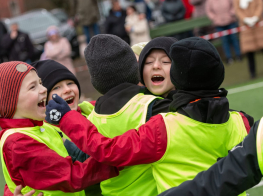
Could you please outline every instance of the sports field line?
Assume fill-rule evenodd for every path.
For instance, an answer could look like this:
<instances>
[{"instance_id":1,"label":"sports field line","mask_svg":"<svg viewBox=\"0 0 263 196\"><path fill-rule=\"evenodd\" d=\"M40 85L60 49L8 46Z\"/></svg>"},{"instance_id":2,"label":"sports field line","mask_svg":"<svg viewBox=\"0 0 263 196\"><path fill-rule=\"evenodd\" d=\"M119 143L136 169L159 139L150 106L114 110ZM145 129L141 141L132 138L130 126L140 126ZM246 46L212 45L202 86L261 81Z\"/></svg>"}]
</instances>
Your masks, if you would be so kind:
<instances>
[{"instance_id":1,"label":"sports field line","mask_svg":"<svg viewBox=\"0 0 263 196\"><path fill-rule=\"evenodd\" d=\"M253 187L254 188L260 187L263 186L263 181L260 182L260 183Z\"/></svg>"},{"instance_id":2,"label":"sports field line","mask_svg":"<svg viewBox=\"0 0 263 196\"><path fill-rule=\"evenodd\" d=\"M244 86L231 89L228 90L228 94L233 94L246 91L255 89L263 87L263 82L259 82L259 83L252 84Z\"/></svg>"}]
</instances>

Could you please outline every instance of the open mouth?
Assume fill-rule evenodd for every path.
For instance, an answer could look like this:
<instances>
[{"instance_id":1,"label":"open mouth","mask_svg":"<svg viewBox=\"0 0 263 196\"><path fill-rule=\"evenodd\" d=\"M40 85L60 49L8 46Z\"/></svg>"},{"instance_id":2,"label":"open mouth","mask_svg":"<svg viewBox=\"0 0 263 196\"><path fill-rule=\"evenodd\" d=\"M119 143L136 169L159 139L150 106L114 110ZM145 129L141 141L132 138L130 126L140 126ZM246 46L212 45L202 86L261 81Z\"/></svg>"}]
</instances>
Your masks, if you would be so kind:
<instances>
[{"instance_id":1,"label":"open mouth","mask_svg":"<svg viewBox=\"0 0 263 196\"><path fill-rule=\"evenodd\" d=\"M163 76L159 75L154 75L154 77L153 75L151 79L153 83L158 84L163 82L165 78Z\"/></svg>"},{"instance_id":2,"label":"open mouth","mask_svg":"<svg viewBox=\"0 0 263 196\"><path fill-rule=\"evenodd\" d=\"M74 103L74 97L70 97L64 100L67 102L68 106L69 105L73 103Z\"/></svg>"},{"instance_id":3,"label":"open mouth","mask_svg":"<svg viewBox=\"0 0 263 196\"><path fill-rule=\"evenodd\" d=\"M45 107L46 105L46 99L42 99L38 104L38 107Z\"/></svg>"}]
</instances>

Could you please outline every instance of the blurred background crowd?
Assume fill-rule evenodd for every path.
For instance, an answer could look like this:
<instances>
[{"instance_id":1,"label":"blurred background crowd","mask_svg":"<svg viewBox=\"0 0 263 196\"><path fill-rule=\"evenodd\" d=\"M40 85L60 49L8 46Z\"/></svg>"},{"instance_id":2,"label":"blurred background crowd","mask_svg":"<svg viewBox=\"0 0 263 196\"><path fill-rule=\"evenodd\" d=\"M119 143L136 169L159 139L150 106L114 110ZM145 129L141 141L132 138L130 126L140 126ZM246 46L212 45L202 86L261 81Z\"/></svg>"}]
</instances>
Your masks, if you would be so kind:
<instances>
[{"instance_id":1,"label":"blurred background crowd","mask_svg":"<svg viewBox=\"0 0 263 196\"><path fill-rule=\"evenodd\" d=\"M117 35L132 46L137 43L150 41L153 38L159 36L171 36L179 39L195 36L202 36L216 32L220 32L240 26L246 26L251 28L239 33L232 33L226 36L217 36L215 39L211 40L218 49L226 65L237 64L246 64L248 68L250 78L255 78L259 71L257 71L257 51L263 51L263 27L259 25L262 18L263 7L262 0L150 0L47 0L43 1L39 0L1 0L3 1L0 5L0 62L15 60L24 61L29 63L41 59L52 59L57 61L66 66L71 72L80 77L80 72L85 63L81 57L84 49L89 42L92 36L102 33Z\"/></svg>"}]
</instances>

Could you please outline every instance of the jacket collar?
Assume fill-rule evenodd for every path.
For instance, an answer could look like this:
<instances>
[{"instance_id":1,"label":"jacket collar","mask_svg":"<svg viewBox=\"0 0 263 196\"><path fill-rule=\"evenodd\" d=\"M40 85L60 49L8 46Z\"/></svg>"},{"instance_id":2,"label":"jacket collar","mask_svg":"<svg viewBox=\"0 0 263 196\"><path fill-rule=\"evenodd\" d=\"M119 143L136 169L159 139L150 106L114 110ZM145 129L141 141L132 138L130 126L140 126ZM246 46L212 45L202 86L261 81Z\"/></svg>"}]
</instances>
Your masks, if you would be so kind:
<instances>
[{"instance_id":1,"label":"jacket collar","mask_svg":"<svg viewBox=\"0 0 263 196\"><path fill-rule=\"evenodd\" d=\"M129 83L124 83L115 87L110 90L96 101L95 108L95 112L99 114L111 114L115 113L121 109L130 99L139 93L144 93L146 88L144 87Z\"/></svg>"},{"instance_id":2,"label":"jacket collar","mask_svg":"<svg viewBox=\"0 0 263 196\"><path fill-rule=\"evenodd\" d=\"M0 125L2 129L19 128L28 127L41 126L43 125L43 121L38 121L30 119L12 119L0 118Z\"/></svg>"},{"instance_id":3,"label":"jacket collar","mask_svg":"<svg viewBox=\"0 0 263 196\"><path fill-rule=\"evenodd\" d=\"M205 123L218 124L224 123L228 121L229 117L229 103L226 97L227 93L226 89L217 89L219 90L203 91L186 91L178 90L173 96L173 100L170 106L170 112L177 112L193 119L197 121Z\"/></svg>"},{"instance_id":4,"label":"jacket collar","mask_svg":"<svg viewBox=\"0 0 263 196\"><path fill-rule=\"evenodd\" d=\"M30 119L14 119L0 118L0 127L4 130L0 131L0 139L4 133L7 129L16 128L33 127L37 126L41 126L43 125L43 121L38 121Z\"/></svg>"}]
</instances>

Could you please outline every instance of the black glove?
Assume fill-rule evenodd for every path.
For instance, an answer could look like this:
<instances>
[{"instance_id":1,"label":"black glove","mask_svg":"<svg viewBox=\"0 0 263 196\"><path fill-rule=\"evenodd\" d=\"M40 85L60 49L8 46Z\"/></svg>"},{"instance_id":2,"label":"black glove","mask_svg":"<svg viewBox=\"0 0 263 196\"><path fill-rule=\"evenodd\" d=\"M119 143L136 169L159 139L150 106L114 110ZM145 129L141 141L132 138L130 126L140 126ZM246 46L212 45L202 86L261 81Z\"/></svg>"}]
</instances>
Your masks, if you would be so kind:
<instances>
[{"instance_id":1,"label":"black glove","mask_svg":"<svg viewBox=\"0 0 263 196\"><path fill-rule=\"evenodd\" d=\"M48 123L58 125L61 119L67 112L71 111L71 110L66 101L61 98L61 97L56 94L52 95L52 97L54 99L49 101L47 106L46 107L46 117L45 119Z\"/></svg>"}]
</instances>

